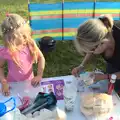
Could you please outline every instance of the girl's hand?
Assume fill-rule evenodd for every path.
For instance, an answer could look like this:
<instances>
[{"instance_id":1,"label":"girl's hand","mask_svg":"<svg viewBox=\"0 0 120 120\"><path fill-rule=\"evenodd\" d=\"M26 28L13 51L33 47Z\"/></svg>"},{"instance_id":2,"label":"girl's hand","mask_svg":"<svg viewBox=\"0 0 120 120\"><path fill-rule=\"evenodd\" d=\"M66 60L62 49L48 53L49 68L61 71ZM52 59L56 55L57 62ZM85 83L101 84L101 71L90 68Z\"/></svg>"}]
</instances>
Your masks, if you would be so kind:
<instances>
[{"instance_id":1,"label":"girl's hand","mask_svg":"<svg viewBox=\"0 0 120 120\"><path fill-rule=\"evenodd\" d=\"M37 86L39 85L42 78L42 77L38 75L39 76L35 76L31 81L32 86L36 87Z\"/></svg>"},{"instance_id":2,"label":"girl's hand","mask_svg":"<svg viewBox=\"0 0 120 120\"><path fill-rule=\"evenodd\" d=\"M9 96L10 94L10 90L9 85L6 80L4 80L1 82L2 86L2 92L4 96Z\"/></svg>"},{"instance_id":3,"label":"girl's hand","mask_svg":"<svg viewBox=\"0 0 120 120\"><path fill-rule=\"evenodd\" d=\"M72 74L73 75L77 77L80 72L84 71L84 68L82 66L79 66L74 68L73 67Z\"/></svg>"}]
</instances>

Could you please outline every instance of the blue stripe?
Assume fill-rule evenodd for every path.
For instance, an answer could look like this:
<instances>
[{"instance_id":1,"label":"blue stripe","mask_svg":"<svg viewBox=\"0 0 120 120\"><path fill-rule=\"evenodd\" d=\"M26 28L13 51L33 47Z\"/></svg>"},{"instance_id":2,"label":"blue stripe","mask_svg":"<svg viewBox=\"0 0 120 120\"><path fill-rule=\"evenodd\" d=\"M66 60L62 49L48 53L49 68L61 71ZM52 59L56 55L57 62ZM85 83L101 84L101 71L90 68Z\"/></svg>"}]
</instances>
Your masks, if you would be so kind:
<instances>
[{"instance_id":1,"label":"blue stripe","mask_svg":"<svg viewBox=\"0 0 120 120\"><path fill-rule=\"evenodd\" d=\"M42 11L55 10L61 10L62 6L62 4L61 3L51 4L38 4L33 3L29 4L30 13L32 10L33 12Z\"/></svg>"},{"instance_id":2,"label":"blue stripe","mask_svg":"<svg viewBox=\"0 0 120 120\"><path fill-rule=\"evenodd\" d=\"M46 11L51 10L61 10L62 8L62 3L48 4L38 4L32 3L28 5L30 6L29 7L30 11L38 11L42 10ZM64 9L93 9L93 4L95 3L91 2L65 2L64 5ZM96 8L101 9L105 9L103 8L110 9L119 9L120 7L120 2L96 2Z\"/></svg>"},{"instance_id":3,"label":"blue stripe","mask_svg":"<svg viewBox=\"0 0 120 120\"><path fill-rule=\"evenodd\" d=\"M62 19L56 19L54 20L32 20L31 22L31 26L33 30L42 30L51 29L62 28Z\"/></svg>"},{"instance_id":4,"label":"blue stripe","mask_svg":"<svg viewBox=\"0 0 120 120\"><path fill-rule=\"evenodd\" d=\"M31 28L34 30L42 30L51 29L55 29L60 28L61 30L62 26L62 19L57 19L53 20L32 20L31 23ZM64 28L76 28L81 24L87 20L91 18L89 17L87 18L65 18L64 21ZM114 20L120 20L120 18L118 17L114 17Z\"/></svg>"},{"instance_id":5,"label":"blue stripe","mask_svg":"<svg viewBox=\"0 0 120 120\"><path fill-rule=\"evenodd\" d=\"M120 9L120 2L96 2L96 8L99 9Z\"/></svg>"},{"instance_id":6,"label":"blue stripe","mask_svg":"<svg viewBox=\"0 0 120 120\"><path fill-rule=\"evenodd\" d=\"M75 37L73 36L66 36L66 38L65 36L63 40L75 40ZM53 37L54 40L62 40L62 37ZM40 38L36 38L35 40L36 42L40 40Z\"/></svg>"},{"instance_id":7,"label":"blue stripe","mask_svg":"<svg viewBox=\"0 0 120 120\"><path fill-rule=\"evenodd\" d=\"M91 18L89 17L87 18L70 18L72 19L66 18L64 20L64 28L76 28L82 23Z\"/></svg>"},{"instance_id":8,"label":"blue stripe","mask_svg":"<svg viewBox=\"0 0 120 120\"><path fill-rule=\"evenodd\" d=\"M66 36L65 35L64 40L75 40L75 37L73 36Z\"/></svg>"},{"instance_id":9,"label":"blue stripe","mask_svg":"<svg viewBox=\"0 0 120 120\"><path fill-rule=\"evenodd\" d=\"M55 41L56 40L62 40L62 37L53 37ZM40 39L41 38L36 38L35 41L39 41Z\"/></svg>"},{"instance_id":10,"label":"blue stripe","mask_svg":"<svg viewBox=\"0 0 120 120\"><path fill-rule=\"evenodd\" d=\"M62 19L56 19L54 20L32 20L31 22L31 26L33 30L40 30L53 29L62 28ZM76 28L77 27L82 23L90 18L91 17L86 18L88 17L84 18L72 18L68 19L70 18L65 18L64 21L64 28Z\"/></svg>"},{"instance_id":11,"label":"blue stripe","mask_svg":"<svg viewBox=\"0 0 120 120\"><path fill-rule=\"evenodd\" d=\"M65 2L64 4L64 8L65 10L70 9L68 10L73 9L93 9L93 7L94 3L92 2Z\"/></svg>"},{"instance_id":12,"label":"blue stripe","mask_svg":"<svg viewBox=\"0 0 120 120\"><path fill-rule=\"evenodd\" d=\"M120 17L115 17L112 19L116 20L120 20Z\"/></svg>"}]
</instances>

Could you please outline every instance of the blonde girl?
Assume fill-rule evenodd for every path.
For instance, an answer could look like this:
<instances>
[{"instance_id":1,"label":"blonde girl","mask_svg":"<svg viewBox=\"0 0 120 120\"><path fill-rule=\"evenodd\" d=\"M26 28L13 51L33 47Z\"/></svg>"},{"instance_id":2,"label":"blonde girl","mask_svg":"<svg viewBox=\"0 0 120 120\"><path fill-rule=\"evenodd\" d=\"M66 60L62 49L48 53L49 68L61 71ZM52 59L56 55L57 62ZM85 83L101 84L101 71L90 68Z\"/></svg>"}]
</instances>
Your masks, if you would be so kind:
<instances>
[{"instance_id":1,"label":"blonde girl","mask_svg":"<svg viewBox=\"0 0 120 120\"><path fill-rule=\"evenodd\" d=\"M80 72L84 70L84 68L92 57L95 55L102 55L107 64L106 67L106 74L95 74L95 78L94 81L108 79L110 79L111 75L111 74L115 74L116 78L117 76L117 80L115 83L115 89L119 94L120 92L120 53L120 30L119 25L120 27L120 21L113 21L113 19L111 15L103 15L98 18L94 19L90 19L86 21L82 24L79 27L77 31L76 40L74 41L75 43L76 48L82 55L86 55L85 56L80 66L76 67L72 70L72 74L75 75L79 74Z\"/></svg>"},{"instance_id":2,"label":"blonde girl","mask_svg":"<svg viewBox=\"0 0 120 120\"><path fill-rule=\"evenodd\" d=\"M9 14L1 24L2 34L4 46L0 46L0 81L2 85L2 91L4 95L9 95L10 91L9 90L9 86L8 82L16 82L28 80L31 80L31 84L34 86L38 85L43 75L43 73L45 65L45 60L43 55L37 46L35 42L32 38L31 35L31 31L30 27L27 23L20 15L16 14ZM7 78L5 78L3 70L3 67L5 62L9 63L8 64L8 73ZM37 63L38 65L38 67L37 76L34 76L33 71L33 63Z\"/></svg>"}]
</instances>

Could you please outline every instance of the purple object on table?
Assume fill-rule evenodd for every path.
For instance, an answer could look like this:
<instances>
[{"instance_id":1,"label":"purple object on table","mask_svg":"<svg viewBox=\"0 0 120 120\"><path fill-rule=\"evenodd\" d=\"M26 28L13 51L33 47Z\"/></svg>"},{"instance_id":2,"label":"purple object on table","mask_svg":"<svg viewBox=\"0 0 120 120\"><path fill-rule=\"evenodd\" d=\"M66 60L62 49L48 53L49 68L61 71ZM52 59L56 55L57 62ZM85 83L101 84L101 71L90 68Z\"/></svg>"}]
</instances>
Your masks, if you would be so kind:
<instances>
[{"instance_id":1,"label":"purple object on table","mask_svg":"<svg viewBox=\"0 0 120 120\"><path fill-rule=\"evenodd\" d=\"M43 90L44 94L45 93L53 92L55 95L58 101L59 100L63 100L63 90L64 84L64 80L50 80L52 81L47 81L41 82L41 86Z\"/></svg>"}]
</instances>

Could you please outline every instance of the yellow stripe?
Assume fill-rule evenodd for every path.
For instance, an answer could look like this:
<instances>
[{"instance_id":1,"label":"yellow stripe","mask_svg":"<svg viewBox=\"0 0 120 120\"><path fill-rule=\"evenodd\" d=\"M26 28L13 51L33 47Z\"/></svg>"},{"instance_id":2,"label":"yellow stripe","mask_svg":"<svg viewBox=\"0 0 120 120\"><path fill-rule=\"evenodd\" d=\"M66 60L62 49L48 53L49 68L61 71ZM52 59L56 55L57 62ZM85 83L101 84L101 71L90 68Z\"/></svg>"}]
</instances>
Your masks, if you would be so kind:
<instances>
[{"instance_id":1,"label":"yellow stripe","mask_svg":"<svg viewBox=\"0 0 120 120\"><path fill-rule=\"evenodd\" d=\"M54 15L58 14L62 14L62 10L56 10L50 11L52 10L48 11L50 10L46 11L42 11L34 12L30 12L30 16L43 15L50 15L54 14ZM93 13L93 9L86 9L88 10L83 9L79 10L80 9L76 10L64 10L64 14L72 14L85 13L83 14L87 13L85 14L89 13ZM95 12L98 13L116 13L120 12L120 9L96 9Z\"/></svg>"},{"instance_id":2,"label":"yellow stripe","mask_svg":"<svg viewBox=\"0 0 120 120\"><path fill-rule=\"evenodd\" d=\"M41 38L45 36L58 37L62 37L62 33L49 33L47 34L35 35L31 36L34 38L32 39ZM66 32L65 31L64 36L75 36L76 33L74 32Z\"/></svg>"},{"instance_id":3,"label":"yellow stripe","mask_svg":"<svg viewBox=\"0 0 120 120\"><path fill-rule=\"evenodd\" d=\"M116 13L120 12L120 9L96 9L95 12L98 13Z\"/></svg>"}]
</instances>

